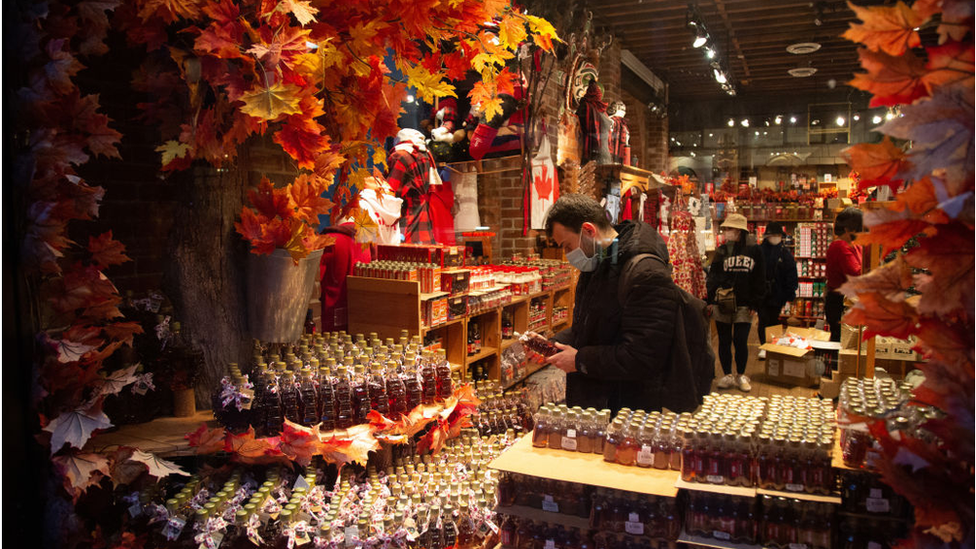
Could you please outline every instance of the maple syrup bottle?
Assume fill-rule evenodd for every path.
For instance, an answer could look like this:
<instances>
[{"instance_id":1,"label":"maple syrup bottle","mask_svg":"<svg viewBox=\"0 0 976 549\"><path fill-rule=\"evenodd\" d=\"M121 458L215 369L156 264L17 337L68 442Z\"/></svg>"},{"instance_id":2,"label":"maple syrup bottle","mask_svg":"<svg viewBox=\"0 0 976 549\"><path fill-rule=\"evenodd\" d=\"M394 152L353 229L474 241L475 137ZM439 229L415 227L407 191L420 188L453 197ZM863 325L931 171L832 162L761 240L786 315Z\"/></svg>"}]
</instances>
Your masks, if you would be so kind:
<instances>
[{"instance_id":1,"label":"maple syrup bottle","mask_svg":"<svg viewBox=\"0 0 976 549\"><path fill-rule=\"evenodd\" d=\"M453 393L452 373L450 364L448 361L445 348L437 351L435 367L435 372L437 380L437 400L445 400L451 397Z\"/></svg>"},{"instance_id":2,"label":"maple syrup bottle","mask_svg":"<svg viewBox=\"0 0 976 549\"><path fill-rule=\"evenodd\" d=\"M437 389L437 377L436 366L429 352L424 351L420 363L420 375L422 387L422 402L426 405L433 404L436 400L438 392Z\"/></svg>"},{"instance_id":3,"label":"maple syrup bottle","mask_svg":"<svg viewBox=\"0 0 976 549\"><path fill-rule=\"evenodd\" d=\"M301 424L305 426L311 426L316 425L319 421L318 400L318 392L313 379L311 370L306 369L302 371L302 376L300 386L301 408Z\"/></svg>"},{"instance_id":4,"label":"maple syrup bottle","mask_svg":"<svg viewBox=\"0 0 976 549\"><path fill-rule=\"evenodd\" d=\"M283 416L290 421L297 423L301 423L300 400L298 389L295 381L294 376L291 372L287 372L283 377L280 384L280 388L282 411Z\"/></svg>"},{"instance_id":5,"label":"maple syrup bottle","mask_svg":"<svg viewBox=\"0 0 976 549\"><path fill-rule=\"evenodd\" d=\"M361 364L357 364L354 369L354 374L352 380L352 394L353 424L361 424L367 421L367 416L370 410L370 403L368 391L368 380L363 367Z\"/></svg>"},{"instance_id":6,"label":"maple syrup bottle","mask_svg":"<svg viewBox=\"0 0 976 549\"><path fill-rule=\"evenodd\" d=\"M353 425L352 384L346 366L339 366L336 378L336 382L334 386L334 396L336 408L335 421L335 425L336 429L346 429Z\"/></svg>"},{"instance_id":7,"label":"maple syrup bottle","mask_svg":"<svg viewBox=\"0 0 976 549\"><path fill-rule=\"evenodd\" d=\"M388 399L388 408L390 416L394 419L397 419L408 412L406 396L406 389L403 379L397 372L397 364L395 360L388 360L386 364L386 388Z\"/></svg>"},{"instance_id":8,"label":"maple syrup bottle","mask_svg":"<svg viewBox=\"0 0 976 549\"><path fill-rule=\"evenodd\" d=\"M328 367L324 367L319 370L318 400L319 420L321 423L321 430L326 431L330 431L335 429L335 395L331 377ZM334 364L334 359L327 359L332 361Z\"/></svg>"},{"instance_id":9,"label":"maple syrup bottle","mask_svg":"<svg viewBox=\"0 0 976 549\"><path fill-rule=\"evenodd\" d=\"M381 364L374 361L371 365L371 374L368 385L369 400L371 409L377 411L385 416L390 416L388 389Z\"/></svg>"},{"instance_id":10,"label":"maple syrup bottle","mask_svg":"<svg viewBox=\"0 0 976 549\"><path fill-rule=\"evenodd\" d=\"M454 515L454 509L451 504L447 504L443 509L441 535L442 543L442 547L449 548L454 547L458 541L458 530Z\"/></svg>"},{"instance_id":11,"label":"maple syrup bottle","mask_svg":"<svg viewBox=\"0 0 976 549\"><path fill-rule=\"evenodd\" d=\"M261 411L264 418L264 435L270 437L277 436L281 431L283 427L283 414L278 383L273 373L268 372L267 379Z\"/></svg>"}]
</instances>

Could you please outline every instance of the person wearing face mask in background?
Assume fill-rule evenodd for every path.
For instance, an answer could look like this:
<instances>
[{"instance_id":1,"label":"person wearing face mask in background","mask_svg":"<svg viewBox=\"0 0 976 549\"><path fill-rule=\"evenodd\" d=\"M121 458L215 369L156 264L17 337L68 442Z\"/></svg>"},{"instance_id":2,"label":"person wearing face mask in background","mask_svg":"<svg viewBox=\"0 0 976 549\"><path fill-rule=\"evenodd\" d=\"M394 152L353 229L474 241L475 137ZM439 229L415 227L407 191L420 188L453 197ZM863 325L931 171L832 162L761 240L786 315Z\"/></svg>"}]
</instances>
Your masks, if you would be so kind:
<instances>
[{"instance_id":1,"label":"person wearing face mask in background","mask_svg":"<svg viewBox=\"0 0 976 549\"><path fill-rule=\"evenodd\" d=\"M554 335L555 346L561 351L546 360L567 373L566 402L569 406L608 408L615 414L622 407L651 410L665 406L675 411L694 410L693 384L677 380L689 378L670 364L671 352L687 352L672 346L686 344L673 338L680 294L671 277L666 243L654 227L638 221L626 221L614 227L610 224L602 207L591 197L570 193L559 198L548 211L545 225L547 233L565 252L567 261L581 271L576 289L572 326ZM623 283L621 276L626 265L628 278ZM636 259L632 265L627 262L639 254L649 254Z\"/></svg>"},{"instance_id":2,"label":"person wearing face mask in background","mask_svg":"<svg viewBox=\"0 0 976 549\"><path fill-rule=\"evenodd\" d=\"M730 214L720 227L726 243L717 248L706 278L708 301L711 305L718 336L718 355L724 374L718 383L718 388L725 389L735 386L746 393L752 389L749 378L744 374L749 355L748 338L752 320L752 312L758 310L763 302L766 285L764 256L758 245L749 241L746 217L740 214ZM733 313L721 312L716 304L716 293L719 288L733 288L737 307ZM734 343L736 374L732 370L732 347Z\"/></svg>"},{"instance_id":3,"label":"person wearing face mask in background","mask_svg":"<svg viewBox=\"0 0 976 549\"><path fill-rule=\"evenodd\" d=\"M766 294L758 311L758 335L760 344L766 344L765 328L779 324L780 313L785 305L795 299L798 286L798 279L795 259L789 250L783 243L785 232L781 224L771 221L766 228L763 242L760 246L765 262ZM765 359L765 350L760 349L757 356L760 360Z\"/></svg>"},{"instance_id":4,"label":"person wearing face mask in background","mask_svg":"<svg viewBox=\"0 0 976 549\"><path fill-rule=\"evenodd\" d=\"M826 289L824 309L826 320L829 326L831 341L839 342L841 334L841 319L844 313L844 296L837 290L851 277L860 276L862 268L862 254L861 247L853 244L857 232L863 231L862 212L856 208L850 207L845 209L836 216L834 227L835 239L828 248L826 256Z\"/></svg>"}]
</instances>

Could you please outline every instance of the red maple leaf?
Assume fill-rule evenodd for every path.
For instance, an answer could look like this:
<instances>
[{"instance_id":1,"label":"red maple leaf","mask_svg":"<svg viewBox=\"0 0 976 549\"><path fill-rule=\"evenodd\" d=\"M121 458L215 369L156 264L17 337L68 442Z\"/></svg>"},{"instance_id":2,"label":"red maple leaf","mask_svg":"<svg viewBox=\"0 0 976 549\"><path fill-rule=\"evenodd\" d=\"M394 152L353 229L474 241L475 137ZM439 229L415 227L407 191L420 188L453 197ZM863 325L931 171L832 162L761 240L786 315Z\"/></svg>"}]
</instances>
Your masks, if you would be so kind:
<instances>
[{"instance_id":1,"label":"red maple leaf","mask_svg":"<svg viewBox=\"0 0 976 549\"><path fill-rule=\"evenodd\" d=\"M137 322L119 322L108 324L102 327L103 331L108 338L120 342L125 345L132 346L133 339L134 335L144 333L142 326Z\"/></svg>"},{"instance_id":2,"label":"red maple leaf","mask_svg":"<svg viewBox=\"0 0 976 549\"><path fill-rule=\"evenodd\" d=\"M848 324L858 326L865 326L863 338L868 339L876 335L889 336L901 339L905 339L918 332L918 315L913 307L903 301L890 301L877 292L867 292L859 295L859 300L844 317L843 321Z\"/></svg>"},{"instance_id":3,"label":"red maple leaf","mask_svg":"<svg viewBox=\"0 0 976 549\"><path fill-rule=\"evenodd\" d=\"M281 127L274 135L273 141L279 144L289 156L296 160L300 168L312 169L315 165L315 159L324 150L329 148L330 142L328 136L323 134L325 129L313 119L303 114L287 116Z\"/></svg>"},{"instance_id":4,"label":"red maple leaf","mask_svg":"<svg viewBox=\"0 0 976 549\"><path fill-rule=\"evenodd\" d=\"M914 267L927 270L931 274L919 276L919 289L923 294L919 306L920 312L945 314L963 306L971 312L974 301L974 287L972 283L974 277L973 228L959 222L948 223L935 226L935 233L932 237L919 239L919 245L908 252L905 257L907 262Z\"/></svg>"},{"instance_id":5,"label":"red maple leaf","mask_svg":"<svg viewBox=\"0 0 976 549\"><path fill-rule=\"evenodd\" d=\"M923 317L920 322L920 326L917 337L919 341L919 348L926 354L949 365L971 369L974 359L974 345L973 332L959 322L951 322L931 317Z\"/></svg>"},{"instance_id":6,"label":"red maple leaf","mask_svg":"<svg viewBox=\"0 0 976 549\"><path fill-rule=\"evenodd\" d=\"M288 219L294 216L293 210L289 207L289 198L286 190L275 188L271 182L267 177L263 177L257 189L252 189L248 191L248 199L257 212L268 219L273 219L276 217L283 219Z\"/></svg>"},{"instance_id":7,"label":"red maple leaf","mask_svg":"<svg viewBox=\"0 0 976 549\"><path fill-rule=\"evenodd\" d=\"M208 427L206 423L201 423L200 427L192 433L188 433L184 437L188 442L191 447L194 447L197 454L208 454L217 452L225 449L225 443L226 433L222 427L212 429Z\"/></svg>"},{"instance_id":8,"label":"red maple leaf","mask_svg":"<svg viewBox=\"0 0 976 549\"><path fill-rule=\"evenodd\" d=\"M909 51L901 56L893 56L880 52L873 52L865 48L859 48L860 63L867 73L856 73L854 79L849 84L854 87L871 93L873 97L869 107L888 106L911 103L916 99L930 95L923 79L928 74L924 61Z\"/></svg>"},{"instance_id":9,"label":"red maple leaf","mask_svg":"<svg viewBox=\"0 0 976 549\"><path fill-rule=\"evenodd\" d=\"M88 250L92 255L92 261L101 268L105 268L114 265L118 265L132 260L125 253L125 246L120 242L113 239L112 231L108 231L96 237L90 237L89 241Z\"/></svg>"},{"instance_id":10,"label":"red maple leaf","mask_svg":"<svg viewBox=\"0 0 976 549\"><path fill-rule=\"evenodd\" d=\"M281 435L279 437L280 442L278 447L285 456L297 463L304 466L308 466L313 456L321 453L321 444L319 438L317 426L313 428L305 427L294 423L285 419Z\"/></svg>"},{"instance_id":11,"label":"red maple leaf","mask_svg":"<svg viewBox=\"0 0 976 549\"><path fill-rule=\"evenodd\" d=\"M925 48L929 58L925 68L929 71L923 79L931 93L934 87L947 85L955 83L959 83L967 89L972 90L974 82L974 46L953 41L939 46Z\"/></svg>"}]
</instances>

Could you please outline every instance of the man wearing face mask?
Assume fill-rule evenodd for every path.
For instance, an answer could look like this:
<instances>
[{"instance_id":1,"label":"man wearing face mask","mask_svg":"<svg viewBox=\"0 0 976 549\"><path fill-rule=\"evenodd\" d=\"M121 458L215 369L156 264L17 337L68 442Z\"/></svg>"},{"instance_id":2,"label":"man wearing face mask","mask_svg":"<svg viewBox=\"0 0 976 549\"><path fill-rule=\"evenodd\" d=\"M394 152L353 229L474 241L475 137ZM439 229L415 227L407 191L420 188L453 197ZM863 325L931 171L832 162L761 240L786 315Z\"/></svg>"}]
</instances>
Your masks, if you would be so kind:
<instances>
[{"instance_id":1,"label":"man wearing face mask","mask_svg":"<svg viewBox=\"0 0 976 549\"><path fill-rule=\"evenodd\" d=\"M765 292L765 268L763 255L758 246L748 241L747 219L742 215L733 213L720 225L726 243L717 248L707 274L706 283L709 302L712 306L718 338L718 350L719 360L725 375L718 381L718 388L725 389L735 386L745 393L751 390L751 383L745 372L749 354L748 337L752 320L751 312L760 309ZM736 307L734 311L722 311L716 300L717 290L733 288ZM736 373L732 372L733 344L735 348Z\"/></svg>"},{"instance_id":2,"label":"man wearing face mask","mask_svg":"<svg viewBox=\"0 0 976 549\"><path fill-rule=\"evenodd\" d=\"M781 224L771 221L766 227L764 239L760 247L765 260L766 294L762 304L758 311L758 333L760 344L766 343L765 336L765 328L779 324L779 315L785 305L795 299L798 282L796 264L794 257L787 247L782 244L785 233ZM759 350L758 359L765 359L765 350Z\"/></svg>"},{"instance_id":3,"label":"man wearing face mask","mask_svg":"<svg viewBox=\"0 0 976 549\"><path fill-rule=\"evenodd\" d=\"M680 293L671 278L666 244L655 228L641 222L627 221L612 227L599 203L587 196L572 194L560 197L548 211L546 223L547 234L565 251L567 261L581 271L577 286L572 326L554 337L559 352L547 360L567 373L566 403L571 406L610 408L614 413L622 407L651 410L665 406L678 412L695 408L690 402L698 395L688 395L695 388L677 381L684 372L674 374L670 359L674 342L676 315ZM640 254L651 254L656 257L643 256L629 266L627 261ZM627 279L621 288L621 276L626 265Z\"/></svg>"}]
</instances>

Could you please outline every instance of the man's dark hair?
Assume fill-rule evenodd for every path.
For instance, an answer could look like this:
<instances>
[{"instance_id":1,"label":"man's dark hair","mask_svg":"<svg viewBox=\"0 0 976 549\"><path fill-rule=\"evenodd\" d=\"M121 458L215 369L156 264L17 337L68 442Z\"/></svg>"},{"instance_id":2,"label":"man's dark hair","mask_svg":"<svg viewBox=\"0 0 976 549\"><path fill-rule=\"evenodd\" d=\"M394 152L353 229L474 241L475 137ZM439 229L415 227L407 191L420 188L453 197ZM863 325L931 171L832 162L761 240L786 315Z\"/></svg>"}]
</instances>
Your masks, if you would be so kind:
<instances>
[{"instance_id":1,"label":"man's dark hair","mask_svg":"<svg viewBox=\"0 0 976 549\"><path fill-rule=\"evenodd\" d=\"M834 226L834 232L835 236L850 232L857 233L863 231L863 215L862 211L854 207L847 207L836 216Z\"/></svg>"},{"instance_id":2,"label":"man's dark hair","mask_svg":"<svg viewBox=\"0 0 976 549\"><path fill-rule=\"evenodd\" d=\"M584 222L594 223L601 232L611 228L604 209L598 202L588 196L580 194L567 194L561 196L550 208L547 214L545 225L547 235L552 236L553 223L559 223L575 233L579 233Z\"/></svg>"}]
</instances>

